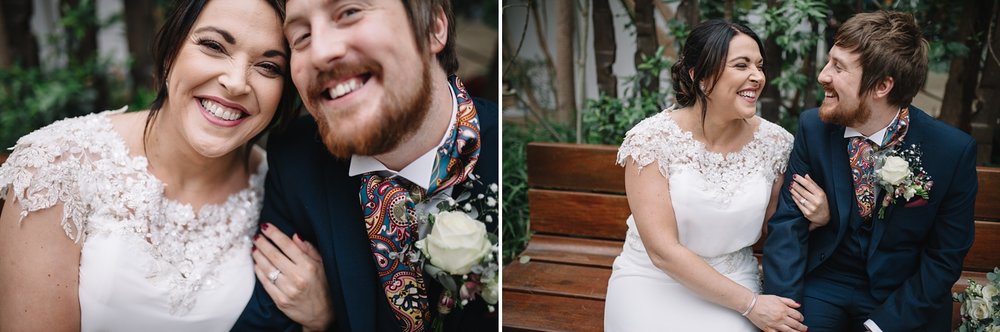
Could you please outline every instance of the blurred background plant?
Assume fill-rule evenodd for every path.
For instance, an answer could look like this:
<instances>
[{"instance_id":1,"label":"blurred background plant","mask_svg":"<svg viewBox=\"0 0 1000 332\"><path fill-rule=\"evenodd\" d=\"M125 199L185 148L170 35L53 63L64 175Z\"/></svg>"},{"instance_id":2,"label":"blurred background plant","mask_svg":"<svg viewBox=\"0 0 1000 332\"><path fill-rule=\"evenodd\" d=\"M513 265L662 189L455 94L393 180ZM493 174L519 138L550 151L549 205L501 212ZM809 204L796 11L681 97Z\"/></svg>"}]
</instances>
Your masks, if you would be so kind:
<instances>
[{"instance_id":1,"label":"blurred background plant","mask_svg":"<svg viewBox=\"0 0 1000 332\"><path fill-rule=\"evenodd\" d=\"M49 0L45 1L5 0L0 6L0 59L0 146L4 155L19 137L57 120L128 105L132 111L144 108L156 97L152 90L151 59L147 46L162 18L163 10L172 2L165 0L116 3L115 9L98 11L99 0ZM106 45L108 33L119 33L127 26L129 32L127 41L138 45L130 52L107 47L99 47L99 41Z\"/></svg>"},{"instance_id":2,"label":"blurred background plant","mask_svg":"<svg viewBox=\"0 0 1000 332\"><path fill-rule=\"evenodd\" d=\"M526 189L524 146L531 141L618 145L631 126L673 103L673 93L669 80L669 66L673 63L691 27L702 21L717 18L746 23L764 40L768 85L760 98L759 115L795 133L799 112L821 104L823 93L815 78L824 65L834 33L841 24L856 13L886 9L913 13L929 42L931 68L927 84L913 103L928 113L971 134L977 140L981 165L1000 165L1000 132L997 128L1000 111L1000 33L1000 1L890 0L735 0L713 1L683 0L584 0L562 1L504 0L502 54L503 67L504 175L503 184L504 262L512 260L531 237Z\"/></svg>"}]
</instances>

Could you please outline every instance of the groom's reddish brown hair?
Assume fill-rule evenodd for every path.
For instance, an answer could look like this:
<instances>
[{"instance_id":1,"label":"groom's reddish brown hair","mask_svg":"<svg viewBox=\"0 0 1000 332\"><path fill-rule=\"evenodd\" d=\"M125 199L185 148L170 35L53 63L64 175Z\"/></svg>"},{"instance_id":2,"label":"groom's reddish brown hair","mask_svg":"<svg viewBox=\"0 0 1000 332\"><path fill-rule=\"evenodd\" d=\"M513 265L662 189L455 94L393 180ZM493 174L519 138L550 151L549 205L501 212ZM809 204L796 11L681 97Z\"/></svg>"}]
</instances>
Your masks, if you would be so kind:
<instances>
[{"instance_id":1,"label":"groom's reddish brown hair","mask_svg":"<svg viewBox=\"0 0 1000 332\"><path fill-rule=\"evenodd\" d=\"M459 66L455 44L455 25L452 7L450 0L402 0L405 9L418 47L422 51L426 51L428 47L429 38L433 38L433 33L435 18L439 10L443 11L447 22L447 40L443 41L444 47L436 56L439 63L446 74L451 75L456 73Z\"/></svg>"},{"instance_id":2,"label":"groom's reddish brown hair","mask_svg":"<svg viewBox=\"0 0 1000 332\"><path fill-rule=\"evenodd\" d=\"M838 30L834 38L834 45L859 55L859 61L863 71L859 96L865 96L887 77L893 77L894 85L887 98L888 104L900 107L907 107L926 81L928 66L928 44L911 14L886 11L878 11L869 13L860 13L847 20Z\"/></svg>"}]
</instances>

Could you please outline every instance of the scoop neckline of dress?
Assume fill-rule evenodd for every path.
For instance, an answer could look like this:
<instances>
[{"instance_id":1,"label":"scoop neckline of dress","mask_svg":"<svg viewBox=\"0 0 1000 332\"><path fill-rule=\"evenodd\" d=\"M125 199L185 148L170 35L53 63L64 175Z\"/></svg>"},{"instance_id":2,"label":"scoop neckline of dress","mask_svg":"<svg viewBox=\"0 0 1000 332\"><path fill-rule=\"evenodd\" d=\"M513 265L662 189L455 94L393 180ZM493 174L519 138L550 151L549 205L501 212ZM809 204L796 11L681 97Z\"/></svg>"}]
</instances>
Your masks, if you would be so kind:
<instances>
[{"instance_id":1,"label":"scoop neckline of dress","mask_svg":"<svg viewBox=\"0 0 1000 332\"><path fill-rule=\"evenodd\" d=\"M698 150L704 153L722 158L724 160L729 160L731 156L739 156L750 150L747 148L757 143L761 138L764 127L766 121L761 118L753 132L753 137L735 151L726 153L712 151L708 150L704 143L694 138L692 132L684 129L679 125L673 117L673 113L679 110L678 108L671 108L666 110L664 113L668 123L679 131L683 137L694 143ZM758 118L760 117L754 114L754 118Z\"/></svg>"},{"instance_id":2,"label":"scoop neckline of dress","mask_svg":"<svg viewBox=\"0 0 1000 332\"><path fill-rule=\"evenodd\" d=\"M197 211L191 203L182 202L175 199L170 198L163 194L167 185L154 174L149 171L148 167L149 163L147 157L140 155L132 155L131 150L121 133L116 129L110 118L110 115L123 114L127 111L128 105L117 110L112 110L106 111L100 114L103 123L108 131L112 133L116 143L119 144L124 152L124 157L130 166L141 164L141 173L153 181L159 188L162 200L168 203L185 207L191 211L196 219L200 220L202 216L202 212L207 208L212 209L220 208L231 204L232 198L255 190L254 183L258 182L258 178L264 175L267 164L266 158L263 158L254 172L250 174L246 182L247 186L226 196L226 200L218 203L207 203L202 205Z\"/></svg>"}]
</instances>

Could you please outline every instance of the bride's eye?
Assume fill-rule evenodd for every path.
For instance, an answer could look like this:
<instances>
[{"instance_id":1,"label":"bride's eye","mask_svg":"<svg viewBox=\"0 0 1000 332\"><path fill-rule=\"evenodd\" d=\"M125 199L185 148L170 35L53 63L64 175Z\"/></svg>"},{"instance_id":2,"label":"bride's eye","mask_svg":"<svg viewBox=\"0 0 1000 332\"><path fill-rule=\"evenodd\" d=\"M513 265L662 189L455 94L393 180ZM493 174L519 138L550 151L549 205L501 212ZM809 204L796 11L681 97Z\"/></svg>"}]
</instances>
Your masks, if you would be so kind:
<instances>
[{"instance_id":1,"label":"bride's eye","mask_svg":"<svg viewBox=\"0 0 1000 332\"><path fill-rule=\"evenodd\" d=\"M197 44L207 49L212 52L226 54L226 50L220 43L216 41L211 39L204 38L197 40Z\"/></svg>"}]
</instances>

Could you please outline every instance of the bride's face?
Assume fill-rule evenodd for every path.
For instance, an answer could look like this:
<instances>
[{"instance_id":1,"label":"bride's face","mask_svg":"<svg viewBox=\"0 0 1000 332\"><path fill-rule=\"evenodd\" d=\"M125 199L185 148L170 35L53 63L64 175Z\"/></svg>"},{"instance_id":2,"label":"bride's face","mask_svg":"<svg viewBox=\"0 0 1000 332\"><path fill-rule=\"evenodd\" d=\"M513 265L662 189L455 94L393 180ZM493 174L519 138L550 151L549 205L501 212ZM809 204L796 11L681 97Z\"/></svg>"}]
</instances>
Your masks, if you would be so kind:
<instances>
[{"instance_id":1,"label":"bride's face","mask_svg":"<svg viewBox=\"0 0 1000 332\"><path fill-rule=\"evenodd\" d=\"M766 79L763 69L763 60L760 49L754 39L744 34L737 34L730 42L728 53L724 63L721 75L709 92L709 103L713 104L712 108L723 110L734 110L738 118L752 118L756 113L756 103L764 86Z\"/></svg>"},{"instance_id":2,"label":"bride's face","mask_svg":"<svg viewBox=\"0 0 1000 332\"><path fill-rule=\"evenodd\" d=\"M287 57L280 17L266 1L226 0L215 0L208 2L191 28L178 53L166 80L169 93L166 111L162 113L165 123L198 153L208 157L218 157L232 152L245 144L267 127L275 113L282 94L284 81L283 74L287 69Z\"/></svg>"}]
</instances>

